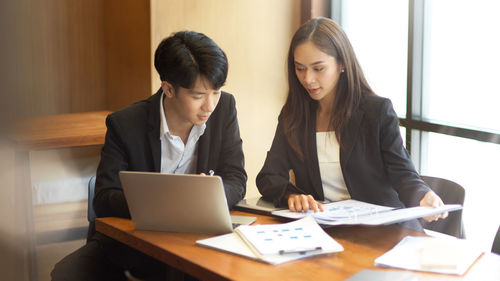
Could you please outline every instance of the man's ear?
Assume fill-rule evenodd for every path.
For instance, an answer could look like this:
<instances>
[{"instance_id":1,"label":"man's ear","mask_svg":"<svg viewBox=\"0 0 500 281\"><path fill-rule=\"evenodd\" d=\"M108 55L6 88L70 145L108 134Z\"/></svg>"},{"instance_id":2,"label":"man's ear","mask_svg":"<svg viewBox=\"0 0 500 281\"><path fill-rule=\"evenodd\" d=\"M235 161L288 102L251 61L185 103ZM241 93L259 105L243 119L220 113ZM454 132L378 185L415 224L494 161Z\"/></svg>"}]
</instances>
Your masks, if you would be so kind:
<instances>
[{"instance_id":1,"label":"man's ear","mask_svg":"<svg viewBox=\"0 0 500 281\"><path fill-rule=\"evenodd\" d=\"M162 81L161 83L161 87L163 91L168 98L171 98L175 96L175 92L174 88L170 83L166 81Z\"/></svg>"}]
</instances>

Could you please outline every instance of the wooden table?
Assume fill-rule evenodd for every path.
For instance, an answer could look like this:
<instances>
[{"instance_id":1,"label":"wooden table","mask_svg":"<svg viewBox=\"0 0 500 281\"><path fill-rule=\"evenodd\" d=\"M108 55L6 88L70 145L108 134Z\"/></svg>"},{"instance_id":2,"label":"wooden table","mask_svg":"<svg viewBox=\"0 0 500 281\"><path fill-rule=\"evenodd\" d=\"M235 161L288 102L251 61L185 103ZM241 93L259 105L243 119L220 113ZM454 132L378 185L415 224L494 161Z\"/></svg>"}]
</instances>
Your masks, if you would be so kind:
<instances>
[{"instance_id":1,"label":"wooden table","mask_svg":"<svg viewBox=\"0 0 500 281\"><path fill-rule=\"evenodd\" d=\"M344 226L328 228L327 232L344 247L344 251L339 253L290 262L278 265L271 265L211 249L205 248L195 245L195 241L210 236L197 234L144 231L136 230L131 220L119 218L97 218L96 223L96 230L170 265L190 274L201 280L339 280L343 280L364 269L390 270L374 267L374 260L397 244L404 236L411 235L422 236L423 234L394 225L373 227L357 226ZM464 276L457 276L415 272L419 276L419 280L500 280L500 256L489 253L481 256ZM286 222L277 218L234 211L231 214L257 216L257 224L279 223Z\"/></svg>"},{"instance_id":2,"label":"wooden table","mask_svg":"<svg viewBox=\"0 0 500 281\"><path fill-rule=\"evenodd\" d=\"M16 180L16 203L22 206L21 211L16 214L16 221L23 225L18 226L21 230L25 230L26 236L23 242L28 255L30 280L37 280L36 254L32 202L30 159L30 151L64 148L79 147L103 144L106 130L105 121L106 116L111 112L107 111L98 111L93 112L52 115L32 117L19 120L14 127L14 131L9 136L15 150ZM24 272L24 257L21 256L18 264L19 269L15 271L21 274Z\"/></svg>"}]
</instances>

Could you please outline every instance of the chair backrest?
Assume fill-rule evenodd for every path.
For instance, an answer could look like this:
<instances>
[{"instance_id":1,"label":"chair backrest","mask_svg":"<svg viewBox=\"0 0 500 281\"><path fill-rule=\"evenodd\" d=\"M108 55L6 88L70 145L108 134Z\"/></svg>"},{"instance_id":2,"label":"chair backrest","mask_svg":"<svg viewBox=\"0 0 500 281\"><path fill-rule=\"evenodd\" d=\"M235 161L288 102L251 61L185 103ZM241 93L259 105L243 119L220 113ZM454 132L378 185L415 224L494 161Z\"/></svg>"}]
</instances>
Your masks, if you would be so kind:
<instances>
[{"instance_id":1,"label":"chair backrest","mask_svg":"<svg viewBox=\"0 0 500 281\"><path fill-rule=\"evenodd\" d=\"M445 204L464 204L465 194L465 190L461 185L449 180L441 178L428 176L421 176L422 178L438 196L442 199ZM431 222L420 220L424 228L454 236L458 238L465 238L465 233L462 218L462 210L454 211L449 213L447 218Z\"/></svg>"},{"instance_id":2,"label":"chair backrest","mask_svg":"<svg viewBox=\"0 0 500 281\"><path fill-rule=\"evenodd\" d=\"M131 271L125 270L124 273L125 276L127 281L142 281L142 279L137 278L133 276L130 272Z\"/></svg>"},{"instance_id":3,"label":"chair backrest","mask_svg":"<svg viewBox=\"0 0 500 281\"><path fill-rule=\"evenodd\" d=\"M96 176L92 176L89 181L88 188L88 210L87 215L88 213L89 228L87 236L87 241L89 241L90 237L94 234L95 230L95 220L96 216L93 207L93 202L95 187Z\"/></svg>"},{"instance_id":4,"label":"chair backrest","mask_svg":"<svg viewBox=\"0 0 500 281\"><path fill-rule=\"evenodd\" d=\"M497 231L496 236L495 236L492 248L492 252L500 255L500 225Z\"/></svg>"}]
</instances>

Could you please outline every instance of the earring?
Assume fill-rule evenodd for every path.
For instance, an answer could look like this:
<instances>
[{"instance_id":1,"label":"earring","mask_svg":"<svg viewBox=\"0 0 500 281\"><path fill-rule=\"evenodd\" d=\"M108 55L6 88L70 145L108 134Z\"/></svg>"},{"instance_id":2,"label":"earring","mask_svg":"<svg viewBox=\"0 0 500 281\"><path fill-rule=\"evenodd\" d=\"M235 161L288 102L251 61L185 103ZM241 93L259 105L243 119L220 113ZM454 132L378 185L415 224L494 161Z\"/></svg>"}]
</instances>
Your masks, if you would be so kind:
<instances>
[{"instance_id":1,"label":"earring","mask_svg":"<svg viewBox=\"0 0 500 281\"><path fill-rule=\"evenodd\" d=\"M342 73L345 72L345 69L342 69L341 71Z\"/></svg>"},{"instance_id":2,"label":"earring","mask_svg":"<svg viewBox=\"0 0 500 281\"><path fill-rule=\"evenodd\" d=\"M172 89L169 88L165 93L168 98L172 98L173 96Z\"/></svg>"}]
</instances>

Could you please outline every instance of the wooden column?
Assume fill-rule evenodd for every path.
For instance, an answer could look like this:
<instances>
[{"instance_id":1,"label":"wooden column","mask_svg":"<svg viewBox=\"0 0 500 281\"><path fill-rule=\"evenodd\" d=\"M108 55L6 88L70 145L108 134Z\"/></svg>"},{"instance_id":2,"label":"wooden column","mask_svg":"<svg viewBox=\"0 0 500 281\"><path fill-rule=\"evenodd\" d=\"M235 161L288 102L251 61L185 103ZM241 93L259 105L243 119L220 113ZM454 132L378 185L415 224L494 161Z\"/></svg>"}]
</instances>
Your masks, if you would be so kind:
<instances>
[{"instance_id":1,"label":"wooden column","mask_svg":"<svg viewBox=\"0 0 500 281\"><path fill-rule=\"evenodd\" d=\"M305 23L307 21L312 18L319 17L330 17L331 15L331 4L330 0L302 0L301 3L301 24Z\"/></svg>"}]
</instances>

